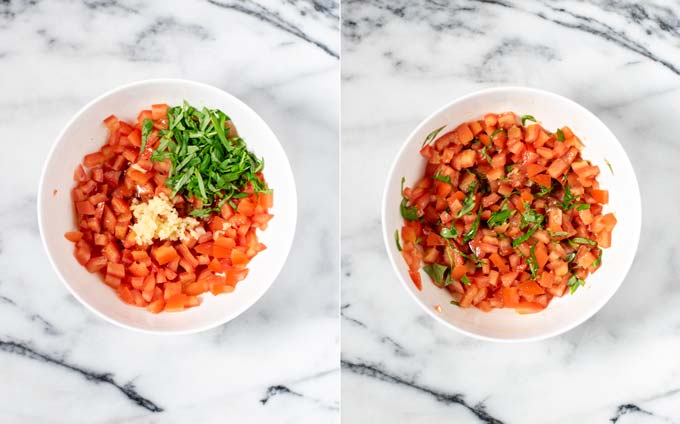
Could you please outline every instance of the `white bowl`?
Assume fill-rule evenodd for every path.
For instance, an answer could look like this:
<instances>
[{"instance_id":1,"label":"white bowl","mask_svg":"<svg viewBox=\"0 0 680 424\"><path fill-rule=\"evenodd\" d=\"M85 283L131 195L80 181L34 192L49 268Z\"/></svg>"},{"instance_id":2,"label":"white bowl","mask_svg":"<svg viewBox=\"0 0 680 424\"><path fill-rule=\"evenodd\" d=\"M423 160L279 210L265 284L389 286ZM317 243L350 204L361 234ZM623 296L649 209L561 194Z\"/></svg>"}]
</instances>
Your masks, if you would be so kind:
<instances>
[{"instance_id":1,"label":"white bowl","mask_svg":"<svg viewBox=\"0 0 680 424\"><path fill-rule=\"evenodd\" d=\"M384 241L392 264L406 290L421 307L435 319L460 332L481 339L499 341L523 341L543 339L566 332L585 321L603 307L621 285L633 261L638 244L641 225L641 204L638 184L631 164L624 150L614 135L595 115L573 101L549 92L521 87L502 87L480 91L460 98L446 105L422 121L409 136L399 152L390 170L383 198L382 217ZM531 114L547 129L569 126L586 144L582 156L601 168L599 179L602 188L609 190L609 204L604 211L614 211L618 222L613 232L611 249L603 249L602 264L599 270L587 278L585 287L579 288L574 294L554 299L546 309L537 314L521 315L510 309L497 309L487 313L474 308L460 308L450 304L451 297L447 291L436 287L426 274L422 272L423 290L418 291L410 279L407 266L395 244L394 231L402 228L403 220L398 209L401 200L400 179L405 176L407 186L412 186L423 174L426 162L419 153L423 140L433 129L446 125L441 135L463 122L481 118L485 113L511 111L519 115ZM441 314L434 311L437 304L442 307ZM611 163L614 173L610 172L605 160Z\"/></svg>"},{"instance_id":2,"label":"white bowl","mask_svg":"<svg viewBox=\"0 0 680 424\"><path fill-rule=\"evenodd\" d=\"M38 214L41 236L49 257L58 275L73 295L91 310L108 321L129 329L165 334L190 333L209 329L233 319L255 303L269 288L284 265L294 238L297 213L297 199L293 175L285 153L277 138L268 126L251 108L235 97L215 87L191 81L171 79L157 79L138 82L117 88L93 100L79 111L58 136L46 161L40 183L38 198ZM87 153L97 151L106 140L107 130L101 121L112 113L125 121L134 121L139 111L156 103L181 104L185 100L195 106L222 109L232 120L254 154L265 159L264 175L274 191L274 205L270 212L274 215L266 231L259 231L259 238L268 247L250 261L248 277L239 284L234 292L217 296L206 293L200 306L180 313L151 314L146 309L128 305L119 300L114 291L104 284L98 275L89 273L73 258L74 245L64 238L64 233L77 229L69 190L74 186L73 171Z\"/></svg>"}]
</instances>

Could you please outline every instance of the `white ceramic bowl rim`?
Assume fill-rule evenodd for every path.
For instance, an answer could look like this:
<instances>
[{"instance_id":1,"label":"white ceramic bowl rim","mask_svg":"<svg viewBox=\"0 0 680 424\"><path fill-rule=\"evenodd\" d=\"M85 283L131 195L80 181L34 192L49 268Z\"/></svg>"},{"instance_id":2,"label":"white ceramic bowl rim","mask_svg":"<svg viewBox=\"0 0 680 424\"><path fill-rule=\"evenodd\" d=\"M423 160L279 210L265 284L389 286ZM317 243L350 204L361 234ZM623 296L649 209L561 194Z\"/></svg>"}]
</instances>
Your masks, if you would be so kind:
<instances>
[{"instance_id":1,"label":"white ceramic bowl rim","mask_svg":"<svg viewBox=\"0 0 680 424\"><path fill-rule=\"evenodd\" d=\"M388 193L393 189L391 185L399 160L416 135L434 119L454 105L475 97L491 94L516 91L518 95L530 93L553 98L560 101L569 103L585 115L597 121L618 144L623 149L615 135L611 131L599 118L587 109L569 98L544 90L521 86L499 86L473 92L457 98L443 105L421 121L407 137L394 158L387 175L387 182L383 192L381 215L383 231L383 238L390 262L395 272L402 264L403 260L400 255L395 256L390 246L395 243L393 231L388 230L386 212L395 205L388 205ZM445 319L432 308L427 306L417 295L412 288L413 284L411 280L403 277L402 273L397 272L403 288L407 291L413 300L426 312L437 321L458 332L474 338L487 341L509 343L538 341L556 336L569 331L586 321L599 311L613 296L625 279L621 278L608 296L600 299L590 310L578 319L568 322L554 329L535 336L512 338L491 337L469 331L453 324ZM632 211L637 217L637 225L632 235L634 242L632 248L637 252L641 228L641 208L639 186L630 160L624 151L624 163L618 162L631 170L633 177L633 185L629 189L637 198L637 210ZM635 254L625 266L624 275L630 270ZM425 279L423 285L431 283Z\"/></svg>"},{"instance_id":2,"label":"white ceramic bowl rim","mask_svg":"<svg viewBox=\"0 0 680 424\"><path fill-rule=\"evenodd\" d=\"M214 328L234 319L253 305L268 291L285 264L285 256L273 272L273 276L255 297L234 311L218 320L188 329L182 330L156 330L138 327L121 322L103 313L88 302L69 284L57 265L45 236L43 205L42 193L45 188L45 177L48 171L48 166L71 126L88 110L103 100L120 92L134 88L154 84L180 84L213 91L218 91L240 107L247 113L253 115L261 122L263 127L274 139L283 153L285 171L291 182L290 195L286 207L292 217L291 236L284 240L286 257L292 247L297 219L297 196L292 169L279 140L265 121L251 108L244 102L232 94L209 84L178 78L155 78L153 79L139 80L116 87L98 96L79 109L64 126L55 139L44 162L39 183L37 201L38 222L42 243L50 263L64 285L75 298L88 309L101 318L115 325L126 329L148 334L161 335L178 335L198 333Z\"/></svg>"}]
</instances>

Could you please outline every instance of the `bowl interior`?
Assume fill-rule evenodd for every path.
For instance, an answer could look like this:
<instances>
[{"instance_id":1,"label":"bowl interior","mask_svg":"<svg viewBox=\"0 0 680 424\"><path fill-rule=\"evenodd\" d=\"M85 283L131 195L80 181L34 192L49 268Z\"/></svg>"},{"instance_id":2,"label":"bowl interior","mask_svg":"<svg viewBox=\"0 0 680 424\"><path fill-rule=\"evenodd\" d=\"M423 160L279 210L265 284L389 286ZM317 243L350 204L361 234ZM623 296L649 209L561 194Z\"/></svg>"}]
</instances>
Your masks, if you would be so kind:
<instances>
[{"instance_id":1,"label":"bowl interior","mask_svg":"<svg viewBox=\"0 0 680 424\"><path fill-rule=\"evenodd\" d=\"M293 175L284 151L276 137L264 121L253 111L238 99L214 87L184 80L152 80L128 85L100 97L83 108L60 134L46 163L41 183L38 206L39 222L43 239L52 263L65 284L80 301L108 320L129 328L154 332L191 332L209 328L234 318L254 303L269 287L280 271L287 257L295 232L297 200ZM219 108L229 115L252 151L265 159L265 177L274 191L275 201L271 213L275 215L266 231L259 231L259 238L268 248L252 260L248 277L230 294L215 296L205 293L202 305L181 313L151 314L143 308L132 307L121 302L113 291L101 281L99 276L87 272L73 257L73 245L64 238L63 234L76 228L70 192L74 184L72 177L73 171L85 154L98 150L106 139L107 131L101 121L112 113L124 120L134 121L140 110L147 109L154 103L180 104L185 100L197 107Z\"/></svg>"},{"instance_id":2,"label":"bowl interior","mask_svg":"<svg viewBox=\"0 0 680 424\"><path fill-rule=\"evenodd\" d=\"M544 338L564 332L583 322L599 310L616 291L624 279L634 258L638 243L641 221L639 188L631 163L616 138L601 121L583 107L563 97L547 92L525 88L499 88L484 91L461 98L439 110L422 122L409 137L399 153L388 178L383 205L383 233L390 259L406 289L426 311L438 320L466 334L492 340L524 340ZM605 211L615 211L618 222L613 232L611 248L603 250L602 265L575 294L553 299L548 308L538 314L520 315L513 310L494 310L486 314L475 308L464 309L451 305L449 293L435 286L423 271L423 291L418 291L410 280L407 267L394 243L394 231L401 228L403 221L399 212L401 178L405 177L407 186L412 186L423 174L426 162L419 153L423 140L433 129L446 125L442 134L463 122L481 118L485 113L511 111L519 115L531 114L545 127L551 130L566 125L586 144L582 156L600 167L601 172L598 178L602 188L609 190L610 202ZM442 305L442 314L434 311L435 305ZM613 174L608 167L607 159L612 166Z\"/></svg>"}]
</instances>

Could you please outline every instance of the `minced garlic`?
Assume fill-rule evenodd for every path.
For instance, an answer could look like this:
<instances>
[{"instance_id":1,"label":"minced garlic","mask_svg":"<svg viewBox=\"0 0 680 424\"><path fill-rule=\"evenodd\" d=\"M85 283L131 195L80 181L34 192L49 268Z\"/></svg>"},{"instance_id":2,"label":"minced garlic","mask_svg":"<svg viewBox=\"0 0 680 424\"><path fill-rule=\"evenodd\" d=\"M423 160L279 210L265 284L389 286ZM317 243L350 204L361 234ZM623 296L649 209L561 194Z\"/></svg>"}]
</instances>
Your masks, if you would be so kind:
<instances>
[{"instance_id":1,"label":"minced garlic","mask_svg":"<svg viewBox=\"0 0 680 424\"><path fill-rule=\"evenodd\" d=\"M147 245L152 243L154 239L167 240L185 240L191 237L198 238L197 234L195 230L199 223L196 219L190 217L180 218L176 209L165 194L161 193L144 203L134 203L130 206L135 219L135 224L130 226L136 237L135 241L140 245Z\"/></svg>"}]
</instances>

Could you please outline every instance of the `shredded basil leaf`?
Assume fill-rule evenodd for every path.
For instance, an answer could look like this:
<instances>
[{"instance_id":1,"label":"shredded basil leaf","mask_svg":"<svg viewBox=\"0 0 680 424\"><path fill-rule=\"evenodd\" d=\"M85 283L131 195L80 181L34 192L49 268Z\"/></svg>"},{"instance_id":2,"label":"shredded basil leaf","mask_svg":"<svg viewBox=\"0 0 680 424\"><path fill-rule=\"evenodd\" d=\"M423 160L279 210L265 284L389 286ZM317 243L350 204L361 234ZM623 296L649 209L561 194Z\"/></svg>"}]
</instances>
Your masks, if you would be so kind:
<instances>
[{"instance_id":1,"label":"shredded basil leaf","mask_svg":"<svg viewBox=\"0 0 680 424\"><path fill-rule=\"evenodd\" d=\"M413 206L408 206L408 200L403 194L403 187L406 178L402 177L401 182L401 186L402 200L400 204L400 212L403 218L409 221L414 221L419 219L417 207Z\"/></svg>"},{"instance_id":2,"label":"shredded basil leaf","mask_svg":"<svg viewBox=\"0 0 680 424\"><path fill-rule=\"evenodd\" d=\"M456 227L452 224L451 228L449 228L443 227L440 232L440 236L446 239L452 239L458 236L458 233Z\"/></svg>"},{"instance_id":3,"label":"shredded basil leaf","mask_svg":"<svg viewBox=\"0 0 680 424\"><path fill-rule=\"evenodd\" d=\"M557 141L563 142L565 139L565 137L563 132L561 129L557 129L556 133L556 137Z\"/></svg>"},{"instance_id":4,"label":"shredded basil leaf","mask_svg":"<svg viewBox=\"0 0 680 424\"><path fill-rule=\"evenodd\" d=\"M171 196L180 193L187 198L193 197L202 201L204 207L189 213L194 216L206 216L228 202L235 207L231 199L249 196L243 191L248 187L252 187L253 193L270 193L271 191L258 175L264 169L264 162L249 151L244 140L230 133L228 123L230 118L220 110L204 108L200 110L185 102L180 106L170 107L167 112L168 129L161 130L159 144L151 156L151 161L170 160L172 166L165 183L173 192ZM153 121L145 120L142 129L142 151L145 147L147 139L153 129Z\"/></svg>"},{"instance_id":5,"label":"shredded basil leaf","mask_svg":"<svg viewBox=\"0 0 680 424\"><path fill-rule=\"evenodd\" d=\"M489 164L491 164L492 160L492 159L486 150L488 147L489 146L484 146L480 151L480 152L485 159L486 159Z\"/></svg>"},{"instance_id":6,"label":"shredded basil leaf","mask_svg":"<svg viewBox=\"0 0 680 424\"><path fill-rule=\"evenodd\" d=\"M572 195L570 185L566 183L565 188L565 194L564 194L562 202L560 203L560 207L565 211L566 211L570 210L573 206L573 200L576 198Z\"/></svg>"},{"instance_id":7,"label":"shredded basil leaf","mask_svg":"<svg viewBox=\"0 0 680 424\"><path fill-rule=\"evenodd\" d=\"M539 188L538 192L534 194L534 197L538 198L543 197L551 193L553 189L552 179L551 181L551 185L550 187L546 187L539 184L536 184Z\"/></svg>"},{"instance_id":8,"label":"shredded basil leaf","mask_svg":"<svg viewBox=\"0 0 680 424\"><path fill-rule=\"evenodd\" d=\"M525 125L525 121L528 120L535 122L536 122L536 119L531 115L523 115L521 118L521 123L523 127Z\"/></svg>"},{"instance_id":9,"label":"shredded basil leaf","mask_svg":"<svg viewBox=\"0 0 680 424\"><path fill-rule=\"evenodd\" d=\"M466 259L475 262L475 267L479 268L485 265L486 263L475 255L473 254L467 254L463 252L459 249L452 243L449 241L449 247L461 256Z\"/></svg>"},{"instance_id":10,"label":"shredded basil leaf","mask_svg":"<svg viewBox=\"0 0 680 424\"><path fill-rule=\"evenodd\" d=\"M596 246L597 244L596 242L587 238L577 237L573 238L569 240L571 241L578 244L585 244L593 246Z\"/></svg>"},{"instance_id":11,"label":"shredded basil leaf","mask_svg":"<svg viewBox=\"0 0 680 424\"><path fill-rule=\"evenodd\" d=\"M516 247L525 242L540 228L540 224L534 224L528 231L521 236L513 240L512 245L514 247Z\"/></svg>"},{"instance_id":12,"label":"shredded basil leaf","mask_svg":"<svg viewBox=\"0 0 680 424\"><path fill-rule=\"evenodd\" d=\"M463 275L460 280L463 284L467 285L471 285L471 283L467 275Z\"/></svg>"},{"instance_id":13,"label":"shredded basil leaf","mask_svg":"<svg viewBox=\"0 0 680 424\"><path fill-rule=\"evenodd\" d=\"M531 275L531 279L534 280L537 278L538 269L538 265L535 253L535 244L531 246L530 251L530 255L527 259L527 263L529 266L530 271Z\"/></svg>"},{"instance_id":14,"label":"shredded basil leaf","mask_svg":"<svg viewBox=\"0 0 680 424\"><path fill-rule=\"evenodd\" d=\"M402 217L408 221L414 221L419 219L417 207L413 206L407 206L407 199L403 198L400 206L400 210Z\"/></svg>"},{"instance_id":15,"label":"shredded basil leaf","mask_svg":"<svg viewBox=\"0 0 680 424\"><path fill-rule=\"evenodd\" d=\"M431 279L437 283L442 284L444 283L445 275L448 269L448 267L442 265L437 263L433 263L427 265L423 267L423 270L429 275Z\"/></svg>"},{"instance_id":16,"label":"shredded basil leaf","mask_svg":"<svg viewBox=\"0 0 680 424\"><path fill-rule=\"evenodd\" d=\"M591 266L596 267L600 266L601 264L603 250L600 248L598 248L599 253L597 259L593 262Z\"/></svg>"},{"instance_id":17,"label":"shredded basil leaf","mask_svg":"<svg viewBox=\"0 0 680 424\"><path fill-rule=\"evenodd\" d=\"M400 244L399 231L397 230L395 230L394 235L395 242L398 250L400 253L402 250L402 248Z\"/></svg>"},{"instance_id":18,"label":"shredded basil leaf","mask_svg":"<svg viewBox=\"0 0 680 424\"><path fill-rule=\"evenodd\" d=\"M568 253L565 259L568 263L572 263L576 256L576 252L571 252L569 253Z\"/></svg>"},{"instance_id":19,"label":"shredded basil leaf","mask_svg":"<svg viewBox=\"0 0 680 424\"><path fill-rule=\"evenodd\" d=\"M445 125L434 130L427 135L421 147L423 147L435 139L440 132L445 128Z\"/></svg>"},{"instance_id":20,"label":"shredded basil leaf","mask_svg":"<svg viewBox=\"0 0 680 424\"><path fill-rule=\"evenodd\" d=\"M580 211L590 209L591 205L587 203L575 203L574 205L578 211Z\"/></svg>"},{"instance_id":21,"label":"shredded basil leaf","mask_svg":"<svg viewBox=\"0 0 680 424\"><path fill-rule=\"evenodd\" d=\"M536 211L530 208L528 204L525 203L525 212L521 216L520 229L524 229L530 224L536 224L540 225L544 220L544 216Z\"/></svg>"},{"instance_id":22,"label":"shredded basil leaf","mask_svg":"<svg viewBox=\"0 0 680 424\"><path fill-rule=\"evenodd\" d=\"M463 242L467 242L471 240L476 236L478 229L481 217L482 209L481 205L477 213L476 217L469 231L464 234L464 237Z\"/></svg>"},{"instance_id":23,"label":"shredded basil leaf","mask_svg":"<svg viewBox=\"0 0 680 424\"><path fill-rule=\"evenodd\" d=\"M613 176L614 174L613 168L610 162L606 159L605 158L605 162L608 167L609 168L611 173L612 173Z\"/></svg>"},{"instance_id":24,"label":"shredded basil leaf","mask_svg":"<svg viewBox=\"0 0 680 424\"><path fill-rule=\"evenodd\" d=\"M475 198L477 183L477 181L472 181L468 187L467 195L463 202L463 208L456 214L456 218L460 218L470 212L474 209L476 205Z\"/></svg>"},{"instance_id":25,"label":"shredded basil leaf","mask_svg":"<svg viewBox=\"0 0 680 424\"><path fill-rule=\"evenodd\" d=\"M495 132L494 130L490 136L490 140L493 141L494 138L497 134L502 132L503 133L507 135L507 131L503 129L496 129Z\"/></svg>"},{"instance_id":26,"label":"shredded basil leaf","mask_svg":"<svg viewBox=\"0 0 680 424\"><path fill-rule=\"evenodd\" d=\"M454 300L450 301L450 304L457 306L459 306L459 302L458 302Z\"/></svg>"},{"instance_id":27,"label":"shredded basil leaf","mask_svg":"<svg viewBox=\"0 0 680 424\"><path fill-rule=\"evenodd\" d=\"M508 220L515 211L508 210L505 206L496 212L493 212L491 216L487 221L487 225L490 227L495 227L493 226L501 225L508 221Z\"/></svg>"},{"instance_id":28,"label":"shredded basil leaf","mask_svg":"<svg viewBox=\"0 0 680 424\"><path fill-rule=\"evenodd\" d=\"M586 285L584 280L579 278L572 274L567 283L567 284L570 289L570 294L573 294L578 288L578 287Z\"/></svg>"},{"instance_id":29,"label":"shredded basil leaf","mask_svg":"<svg viewBox=\"0 0 680 424\"><path fill-rule=\"evenodd\" d=\"M437 172L433 177L433 179L446 183L449 183L450 185L451 181L450 176L443 176L438 173L440 172Z\"/></svg>"},{"instance_id":30,"label":"shredded basil leaf","mask_svg":"<svg viewBox=\"0 0 680 424\"><path fill-rule=\"evenodd\" d=\"M146 119L143 121L141 135L142 139L141 143L140 152L142 152L145 150L148 138L151 133L153 129L154 125L153 121L149 119Z\"/></svg>"}]
</instances>

